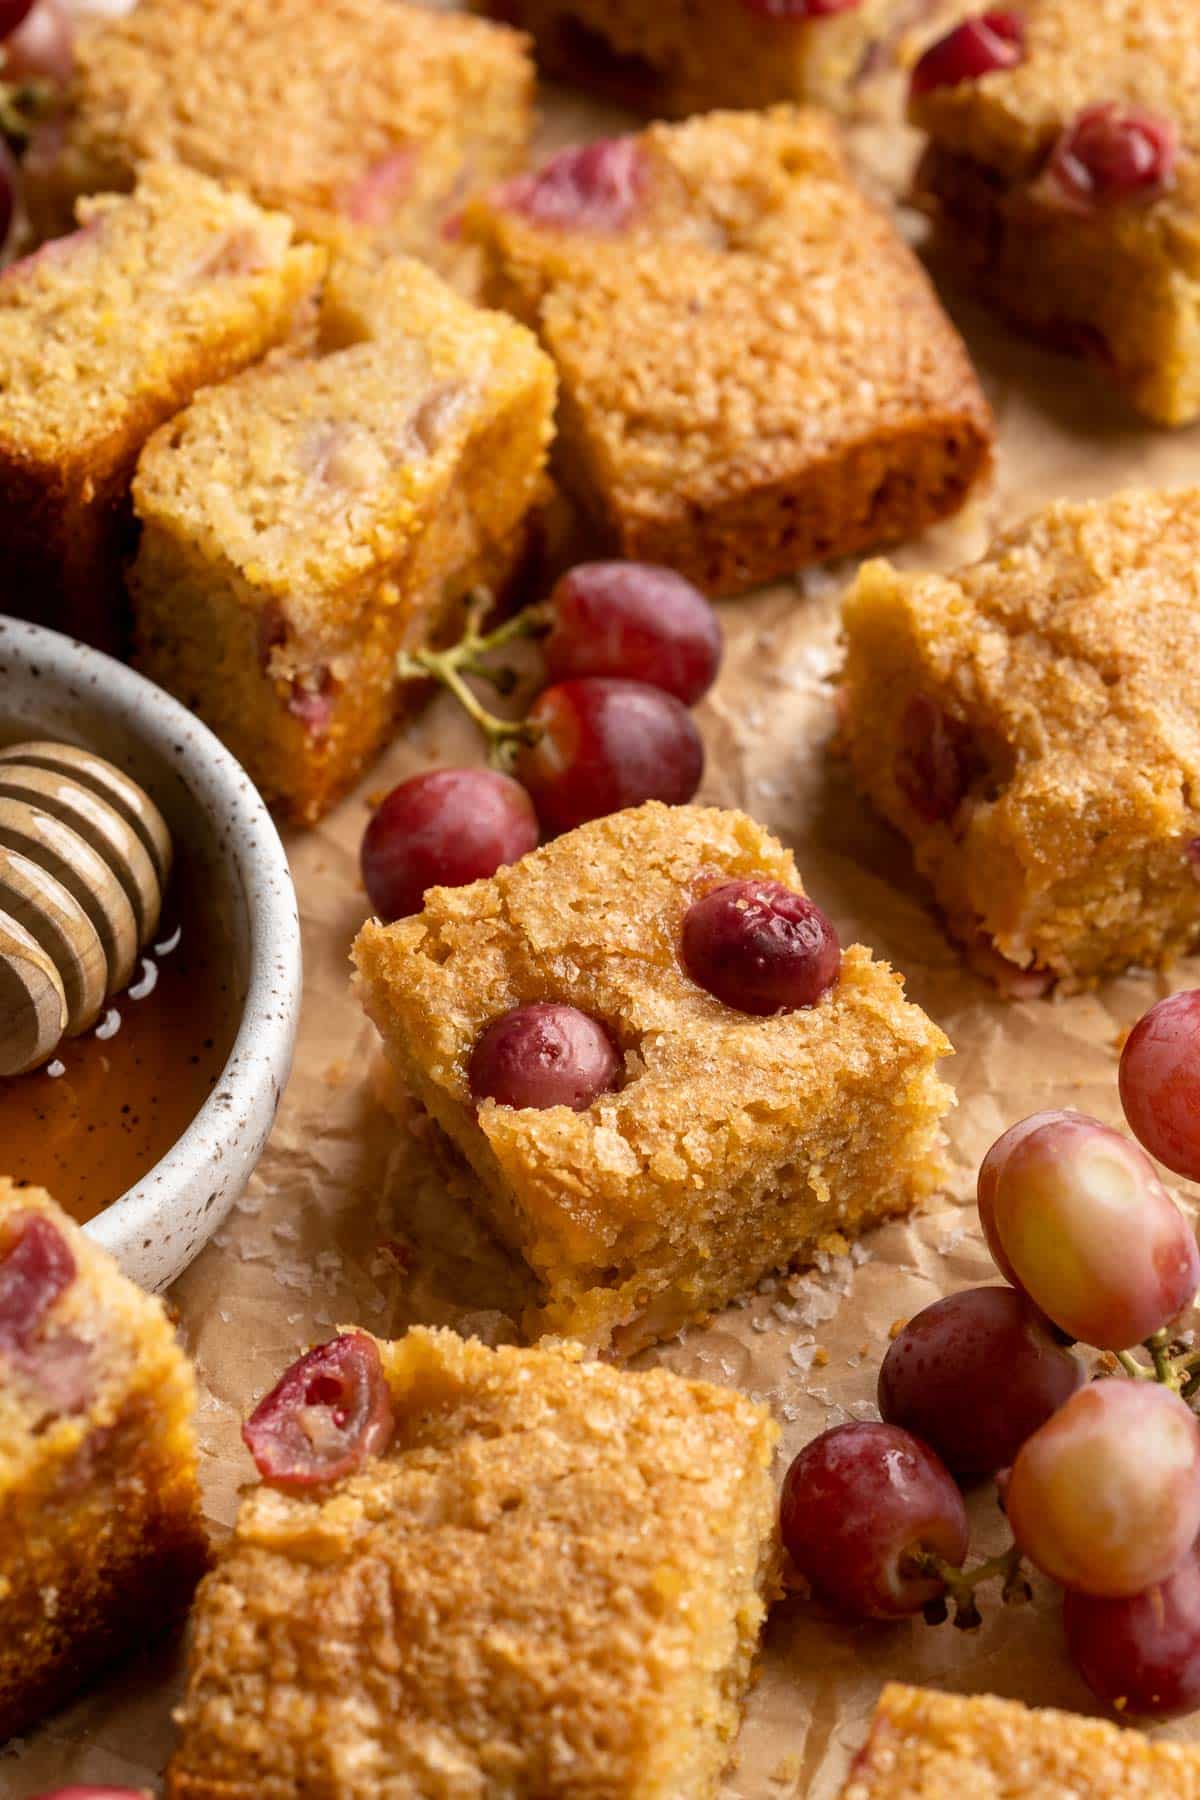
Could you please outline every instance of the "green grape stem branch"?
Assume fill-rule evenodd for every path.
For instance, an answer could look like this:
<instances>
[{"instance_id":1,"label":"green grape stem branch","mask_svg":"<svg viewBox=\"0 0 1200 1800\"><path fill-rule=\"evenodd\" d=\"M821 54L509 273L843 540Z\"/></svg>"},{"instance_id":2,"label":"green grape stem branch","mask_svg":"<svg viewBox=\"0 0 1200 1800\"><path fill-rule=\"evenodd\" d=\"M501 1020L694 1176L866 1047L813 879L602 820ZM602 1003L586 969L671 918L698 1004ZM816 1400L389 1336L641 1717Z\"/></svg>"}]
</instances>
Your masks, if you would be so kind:
<instances>
[{"instance_id":1,"label":"green grape stem branch","mask_svg":"<svg viewBox=\"0 0 1200 1800\"><path fill-rule=\"evenodd\" d=\"M488 710L466 682L468 676L488 682L502 697L514 692L518 677L510 666L492 667L485 659L519 641L545 637L552 623L548 608L540 602L523 609L490 631L483 629L495 601L487 589L477 589L468 599L463 633L457 642L443 649L425 648L398 656L396 670L402 680L434 680L450 691L486 739L491 766L508 774L518 750L537 741L539 729L522 719L508 720Z\"/></svg>"}]
</instances>

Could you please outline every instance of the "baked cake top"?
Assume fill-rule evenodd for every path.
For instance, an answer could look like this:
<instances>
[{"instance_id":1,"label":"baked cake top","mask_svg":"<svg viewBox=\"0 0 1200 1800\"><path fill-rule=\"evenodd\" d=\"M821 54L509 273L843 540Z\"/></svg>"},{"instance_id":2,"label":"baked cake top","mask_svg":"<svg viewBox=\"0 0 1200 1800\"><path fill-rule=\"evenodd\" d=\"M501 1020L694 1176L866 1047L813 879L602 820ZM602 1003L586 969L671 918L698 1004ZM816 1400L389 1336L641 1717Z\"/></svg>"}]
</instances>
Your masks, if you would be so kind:
<instances>
[{"instance_id":1,"label":"baked cake top","mask_svg":"<svg viewBox=\"0 0 1200 1800\"><path fill-rule=\"evenodd\" d=\"M302 1493L255 1488L197 1608L192 1677L183 1716L186 1773L247 1783L268 1772L288 1793L336 1765L349 1793L373 1793L372 1779L408 1775L412 1793L441 1790L561 1793L677 1792L697 1737L728 1725L720 1679L763 1616L757 1589L772 1560L774 1497L768 1471L778 1432L767 1411L731 1391L661 1372L630 1374L582 1357L577 1347L493 1350L449 1332L415 1328L395 1344L379 1344L396 1414L392 1447L331 1489Z\"/></svg>"},{"instance_id":2,"label":"baked cake top","mask_svg":"<svg viewBox=\"0 0 1200 1800\"><path fill-rule=\"evenodd\" d=\"M244 186L268 202L315 213L355 213L358 185L375 170L392 168L398 155L420 156L420 144L439 133L469 131L472 111L496 85L508 84L524 106L532 93L533 71L520 34L486 21L389 0L238 0L143 0L127 17L81 38L70 98L65 157L82 159L92 179L104 169L108 186L127 186L132 169L143 160L178 160Z\"/></svg>"},{"instance_id":3,"label":"baked cake top","mask_svg":"<svg viewBox=\"0 0 1200 1800\"><path fill-rule=\"evenodd\" d=\"M261 595L280 595L296 625L327 607L327 595L377 568L397 566L459 467L468 441L515 399L528 397L534 446L529 481L535 481L551 431L554 368L526 329L503 315L474 308L415 260L396 257L372 266L347 262L336 265L323 299L320 355L251 370L237 380L206 390L150 440L140 461L133 492L140 517L165 519L207 559L232 564Z\"/></svg>"},{"instance_id":4,"label":"baked cake top","mask_svg":"<svg viewBox=\"0 0 1200 1800\"><path fill-rule=\"evenodd\" d=\"M1166 123L1177 139L1177 159L1171 184L1160 197L1141 199L1120 214L1159 219L1170 230L1183 232L1192 260L1200 259L1200 41L1194 0L1022 0L1011 9L1024 21L1024 54L1016 65L955 86L938 87L913 99L913 117L944 147L980 161L1016 182L1037 173L1059 134L1085 109L1110 103L1140 108Z\"/></svg>"},{"instance_id":5,"label":"baked cake top","mask_svg":"<svg viewBox=\"0 0 1200 1800\"><path fill-rule=\"evenodd\" d=\"M396 1036L427 1079L474 1116L466 1066L477 1039L489 1022L518 1005L545 1000L570 1004L606 1024L624 1060L624 1083L584 1111L515 1109L484 1101L477 1122L501 1170L514 1172L542 1230L577 1264L602 1266L636 1255L638 1244L678 1235L693 1208L762 1177L793 1151L799 1122L853 1116L860 1100L897 1084L935 1082L930 1066L950 1045L925 1013L903 998L901 979L859 945L845 951L837 984L814 1007L764 1019L733 1011L691 981L680 962L679 935L689 901L720 880L759 875L801 890L792 855L750 819L735 811L651 804L585 825L470 887L431 889L422 914L387 927L368 921L354 947L365 1005L386 1038Z\"/></svg>"},{"instance_id":6,"label":"baked cake top","mask_svg":"<svg viewBox=\"0 0 1200 1800\"><path fill-rule=\"evenodd\" d=\"M872 1732L842 1792L842 1800L996 1800L1047 1800L1048 1795L1106 1800L1195 1800L1200 1796L1200 1750L1190 1746L1151 1742L1141 1733L1100 1720L1049 1709L1031 1710L1016 1702L986 1696L959 1696L890 1683L885 1687L875 1713Z\"/></svg>"},{"instance_id":7,"label":"baked cake top","mask_svg":"<svg viewBox=\"0 0 1200 1800\"><path fill-rule=\"evenodd\" d=\"M326 254L315 246L295 245L293 221L182 167L152 166L141 170L136 192L130 197L104 196L80 202L80 230L51 242L0 274L0 441L19 462L33 456L67 464L86 459L98 445L156 423L173 394L185 402L207 366L219 371L243 343L261 351L287 334L294 313L315 288L325 268Z\"/></svg>"},{"instance_id":8,"label":"baked cake top","mask_svg":"<svg viewBox=\"0 0 1200 1800\"><path fill-rule=\"evenodd\" d=\"M866 564L844 605L854 661L858 620L866 626L878 601L899 609L933 675L962 697L978 755L994 770L994 793L977 798L977 810L997 812L1030 866L1044 865L1048 882L1074 867L1086 868L1098 845L1118 831L1160 838L1185 827L1200 785L1200 487L1166 492L1130 492L1102 502L1057 502L996 540L983 560L951 575L899 575L884 563Z\"/></svg>"},{"instance_id":9,"label":"baked cake top","mask_svg":"<svg viewBox=\"0 0 1200 1800\"><path fill-rule=\"evenodd\" d=\"M190 1433L182 1422L195 1406L194 1381L189 1364L180 1352L161 1301L140 1291L78 1228L42 1189L20 1187L0 1176L0 1502L73 1453L91 1431L109 1426L119 1413L135 1369L139 1386L156 1394L156 1404L166 1421L173 1401L178 1410L172 1423L182 1463L195 1462Z\"/></svg>"},{"instance_id":10,"label":"baked cake top","mask_svg":"<svg viewBox=\"0 0 1200 1800\"><path fill-rule=\"evenodd\" d=\"M670 516L764 486L872 437L927 428L929 418L957 414L989 432L989 416L964 348L944 315L922 270L889 222L852 181L835 126L819 113L781 106L761 113L717 113L563 155L534 177L521 177L467 209L466 230L492 252L493 295L538 326L564 377L574 418L581 420L593 477L622 507Z\"/></svg>"}]
</instances>

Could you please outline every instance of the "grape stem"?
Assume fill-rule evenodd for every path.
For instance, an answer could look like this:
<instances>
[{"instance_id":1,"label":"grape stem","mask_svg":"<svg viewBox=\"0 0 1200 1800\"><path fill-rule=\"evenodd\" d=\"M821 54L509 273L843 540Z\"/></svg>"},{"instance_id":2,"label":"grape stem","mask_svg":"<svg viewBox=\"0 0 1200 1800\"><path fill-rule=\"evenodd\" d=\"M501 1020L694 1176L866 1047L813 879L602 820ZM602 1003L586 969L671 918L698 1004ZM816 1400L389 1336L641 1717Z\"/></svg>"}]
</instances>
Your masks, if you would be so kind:
<instances>
[{"instance_id":1,"label":"grape stem","mask_svg":"<svg viewBox=\"0 0 1200 1800\"><path fill-rule=\"evenodd\" d=\"M1116 1360L1127 1375L1134 1379L1149 1380L1158 1380L1155 1371L1138 1362L1130 1351L1118 1351L1114 1353Z\"/></svg>"},{"instance_id":2,"label":"grape stem","mask_svg":"<svg viewBox=\"0 0 1200 1800\"><path fill-rule=\"evenodd\" d=\"M1153 1361L1156 1381L1176 1392L1180 1391L1182 1384L1181 1378L1175 1362L1170 1353L1170 1334L1164 1327L1145 1342L1145 1346L1150 1353Z\"/></svg>"},{"instance_id":3,"label":"grape stem","mask_svg":"<svg viewBox=\"0 0 1200 1800\"><path fill-rule=\"evenodd\" d=\"M933 1552L920 1548L910 1551L905 1559L906 1566L914 1572L942 1581L946 1598L934 1602L925 1612L929 1623L941 1623L947 1615L946 1599L954 1606L954 1626L961 1630L975 1630L983 1623L975 1592L979 1586L996 1579L1000 1579L1003 1604L1008 1605L1024 1604L1032 1598L1032 1589L1023 1569L1021 1553L1015 1542L1003 1552L977 1565L969 1571L955 1566Z\"/></svg>"},{"instance_id":4,"label":"grape stem","mask_svg":"<svg viewBox=\"0 0 1200 1800\"><path fill-rule=\"evenodd\" d=\"M487 740L491 766L504 771L510 770L518 748L536 742L541 732L523 720L509 720L492 713L480 701L463 678L468 675L488 682L503 696L511 693L519 681L515 671L508 667L494 668L482 659L521 639L542 637L552 628L549 608L539 603L526 607L490 632L484 632L483 625L493 606L493 597L487 589L477 589L468 598L463 635L457 642L441 650L426 647L397 657L396 672L401 680L434 679L452 694Z\"/></svg>"}]
</instances>

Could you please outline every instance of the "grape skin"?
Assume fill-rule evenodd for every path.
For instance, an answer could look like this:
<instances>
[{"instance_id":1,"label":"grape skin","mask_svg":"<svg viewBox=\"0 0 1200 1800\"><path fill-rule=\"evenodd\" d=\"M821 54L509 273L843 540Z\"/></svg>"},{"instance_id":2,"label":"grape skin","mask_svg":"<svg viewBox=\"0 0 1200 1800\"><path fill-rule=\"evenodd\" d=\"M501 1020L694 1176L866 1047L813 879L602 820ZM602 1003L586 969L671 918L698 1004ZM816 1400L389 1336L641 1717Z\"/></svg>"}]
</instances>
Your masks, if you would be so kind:
<instances>
[{"instance_id":1,"label":"grape skin","mask_svg":"<svg viewBox=\"0 0 1200 1800\"><path fill-rule=\"evenodd\" d=\"M1083 1115L1055 1113L1024 1120L994 1146L979 1175L979 1207L986 1237L1001 1270L1026 1293L1041 1311L1070 1336L1103 1349L1124 1350L1143 1342L1175 1319L1200 1287L1200 1256L1192 1229L1164 1189L1144 1151L1124 1136Z\"/></svg>"},{"instance_id":2,"label":"grape skin","mask_svg":"<svg viewBox=\"0 0 1200 1800\"><path fill-rule=\"evenodd\" d=\"M722 632L714 609L702 593L675 571L653 565L614 561L579 565L559 580L548 603L554 623L544 647L547 669L553 683L585 676L610 676L639 681L671 693L685 706L695 706L715 681L722 654Z\"/></svg>"},{"instance_id":3,"label":"grape skin","mask_svg":"<svg viewBox=\"0 0 1200 1800\"><path fill-rule=\"evenodd\" d=\"M685 915L682 931L682 960L694 981L729 1007L755 1016L768 1016L816 1005L836 982L841 966L840 944L834 926L811 900L778 882L750 879L720 884L692 903Z\"/></svg>"},{"instance_id":4,"label":"grape skin","mask_svg":"<svg viewBox=\"0 0 1200 1800\"><path fill-rule=\"evenodd\" d=\"M363 838L360 861L363 880L375 914L386 923L420 912L427 889L436 886L459 886L493 875L499 867L514 863L538 845L537 817L526 791L512 778L487 769L441 769L418 775L394 788L373 814Z\"/></svg>"},{"instance_id":5,"label":"grape skin","mask_svg":"<svg viewBox=\"0 0 1200 1800\"><path fill-rule=\"evenodd\" d=\"M1122 1054L1119 1071L1120 1098L1129 1125L1147 1151L1170 1170L1190 1180L1200 1179L1200 990L1188 990L1162 1000L1142 1017L1130 1034Z\"/></svg>"},{"instance_id":6,"label":"grape skin","mask_svg":"<svg viewBox=\"0 0 1200 1800\"><path fill-rule=\"evenodd\" d=\"M1125 1378L1098 1380L1077 1393L1021 1447L1006 1487L1005 1506L1018 1545L1040 1570L1066 1588L1102 1597L1127 1598L1168 1578L1200 1534L1200 1425L1186 1404L1167 1387Z\"/></svg>"},{"instance_id":7,"label":"grape skin","mask_svg":"<svg viewBox=\"0 0 1200 1800\"><path fill-rule=\"evenodd\" d=\"M785 1548L814 1591L836 1611L855 1618L893 1618L915 1614L942 1595L942 1582L905 1569L905 1554L920 1547L928 1550L960 1567L968 1549L968 1527L962 1496L949 1473L929 1448L907 1432L889 1424L853 1422L823 1433L798 1454L786 1475L781 1500L781 1532Z\"/></svg>"},{"instance_id":8,"label":"grape skin","mask_svg":"<svg viewBox=\"0 0 1200 1800\"><path fill-rule=\"evenodd\" d=\"M530 792L544 831L552 835L650 800L682 805L694 797L703 773L704 747L687 709L671 695L643 683L604 677L585 677L547 687L531 708L527 722L539 737L519 752L515 773Z\"/></svg>"},{"instance_id":9,"label":"grape skin","mask_svg":"<svg viewBox=\"0 0 1200 1800\"><path fill-rule=\"evenodd\" d=\"M602 1093L616 1086L622 1066L618 1051L601 1023L569 1005L541 1002L514 1009L491 1023L474 1048L468 1072L471 1091L477 1104L485 1100L516 1108L545 1109L561 1105L582 1112Z\"/></svg>"},{"instance_id":10,"label":"grape skin","mask_svg":"<svg viewBox=\"0 0 1200 1800\"><path fill-rule=\"evenodd\" d=\"M1108 1599L1070 1593L1064 1596L1064 1623L1069 1656L1092 1692L1102 1701L1123 1713L1163 1718L1188 1714L1200 1707L1200 1563L1194 1546L1174 1572L1164 1581L1128 1599Z\"/></svg>"},{"instance_id":11,"label":"grape skin","mask_svg":"<svg viewBox=\"0 0 1200 1800\"><path fill-rule=\"evenodd\" d=\"M878 1402L882 1418L919 1436L960 1477L991 1474L1010 1465L1024 1441L1079 1389L1085 1377L1080 1361L1054 1339L1041 1316L1026 1298L1009 1287L968 1289L933 1303L913 1318L891 1343L879 1374Z\"/></svg>"}]
</instances>

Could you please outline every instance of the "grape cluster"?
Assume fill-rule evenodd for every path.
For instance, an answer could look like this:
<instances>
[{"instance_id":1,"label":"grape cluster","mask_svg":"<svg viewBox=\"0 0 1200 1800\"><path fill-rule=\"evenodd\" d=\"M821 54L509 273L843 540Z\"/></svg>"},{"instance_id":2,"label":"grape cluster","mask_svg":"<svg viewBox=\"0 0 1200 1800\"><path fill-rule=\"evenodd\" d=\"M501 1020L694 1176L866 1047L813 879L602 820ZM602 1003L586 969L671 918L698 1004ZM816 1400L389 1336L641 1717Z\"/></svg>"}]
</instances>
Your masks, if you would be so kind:
<instances>
[{"instance_id":1,"label":"grape cluster","mask_svg":"<svg viewBox=\"0 0 1200 1800\"><path fill-rule=\"evenodd\" d=\"M598 817L654 799L679 805L693 798L703 774L703 743L689 711L711 687L721 662L722 636L715 610L697 589L670 569L627 562L597 562L577 566L560 579L545 605L534 605L485 636L475 612L459 645L400 659L402 676L438 679L452 691L488 737L496 767L441 770L413 777L390 792L367 827L362 848L362 875L373 909L385 923L418 912L428 886L457 885L489 876L534 848L542 834L554 836ZM541 637L548 683L521 721L501 720L486 711L462 678L467 673L506 687L512 675L482 659L521 637Z\"/></svg>"},{"instance_id":2,"label":"grape cluster","mask_svg":"<svg viewBox=\"0 0 1200 1800\"><path fill-rule=\"evenodd\" d=\"M1147 1150L1178 1174L1200 1180L1200 995L1198 990L1159 1002L1133 1029L1122 1055L1119 1083L1126 1118L1143 1147L1095 1120L1071 1112L1044 1112L1018 1122L994 1143L978 1173L978 1205L987 1245L1007 1285L962 1291L928 1307L900 1329L883 1360L877 1385L881 1421L837 1426L804 1447L787 1472L781 1502L781 1531L792 1562L829 1607L854 1618L886 1618L923 1612L936 1623L954 1606L959 1625L977 1626L976 1588L993 1576L1003 1579L1006 1601L1028 1597L1023 1558L1063 1589L1067 1653L1096 1696L1119 1711L1162 1717L1200 1707L1200 1420L1200 1352L1174 1334L1200 1288L1200 1258L1193 1230L1160 1181ZM958 1481L993 1475L1014 1541L1004 1554L967 1571L967 1520ZM1078 1347L1099 1351L1090 1379Z\"/></svg>"}]
</instances>

